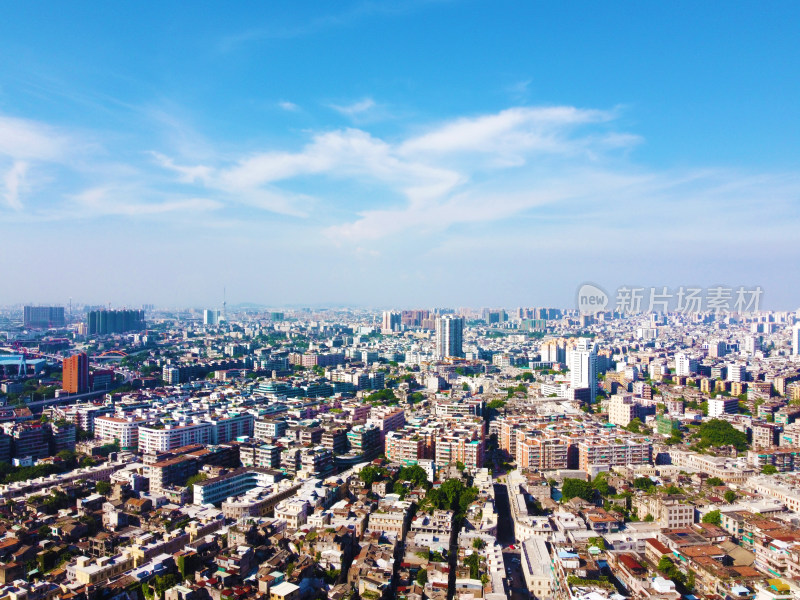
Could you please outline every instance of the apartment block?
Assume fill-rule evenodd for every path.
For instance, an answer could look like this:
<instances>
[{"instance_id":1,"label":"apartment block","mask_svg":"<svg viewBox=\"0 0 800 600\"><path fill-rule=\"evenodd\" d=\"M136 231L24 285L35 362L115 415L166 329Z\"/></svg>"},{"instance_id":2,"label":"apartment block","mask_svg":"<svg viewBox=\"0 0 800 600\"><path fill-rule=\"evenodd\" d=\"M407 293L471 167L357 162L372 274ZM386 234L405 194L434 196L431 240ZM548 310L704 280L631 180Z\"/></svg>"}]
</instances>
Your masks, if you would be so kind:
<instances>
[{"instance_id":1,"label":"apartment block","mask_svg":"<svg viewBox=\"0 0 800 600\"><path fill-rule=\"evenodd\" d=\"M127 417L103 416L99 416L94 419L95 438L111 441L117 440L120 445L121 450L128 451L134 451L138 448L139 438L139 427L145 423L145 419L131 416Z\"/></svg>"},{"instance_id":2,"label":"apartment block","mask_svg":"<svg viewBox=\"0 0 800 600\"><path fill-rule=\"evenodd\" d=\"M206 422L177 425L169 424L156 426L150 425L139 427L139 447L142 452L166 452L184 446L195 444L202 444L207 445L211 443L212 431L212 424Z\"/></svg>"}]
</instances>

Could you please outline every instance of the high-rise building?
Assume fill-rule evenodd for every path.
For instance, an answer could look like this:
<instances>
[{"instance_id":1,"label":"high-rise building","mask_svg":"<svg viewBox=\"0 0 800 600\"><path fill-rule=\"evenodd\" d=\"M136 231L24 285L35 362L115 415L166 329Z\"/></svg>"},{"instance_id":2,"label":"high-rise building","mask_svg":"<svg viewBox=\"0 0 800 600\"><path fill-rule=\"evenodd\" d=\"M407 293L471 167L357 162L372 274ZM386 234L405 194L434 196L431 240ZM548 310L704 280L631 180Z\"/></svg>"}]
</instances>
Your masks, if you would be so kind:
<instances>
[{"instance_id":1,"label":"high-rise building","mask_svg":"<svg viewBox=\"0 0 800 600\"><path fill-rule=\"evenodd\" d=\"M753 335L745 337L744 342L744 349L745 353L752 356L762 349L762 341L761 336Z\"/></svg>"},{"instance_id":2,"label":"high-rise building","mask_svg":"<svg viewBox=\"0 0 800 600\"><path fill-rule=\"evenodd\" d=\"M738 413L739 407L738 402L738 398L720 397L709 399L707 404L708 410L708 416L714 418L718 417L724 414L734 414Z\"/></svg>"},{"instance_id":3,"label":"high-rise building","mask_svg":"<svg viewBox=\"0 0 800 600\"><path fill-rule=\"evenodd\" d=\"M798 323L793 326L792 333L792 351L793 355L800 355L800 323Z\"/></svg>"},{"instance_id":4,"label":"high-rise building","mask_svg":"<svg viewBox=\"0 0 800 600\"><path fill-rule=\"evenodd\" d=\"M436 354L438 358L455 357L463 357L463 340L464 318L452 315L444 315L437 318L435 327L436 343Z\"/></svg>"},{"instance_id":5,"label":"high-rise building","mask_svg":"<svg viewBox=\"0 0 800 600\"><path fill-rule=\"evenodd\" d=\"M384 311L382 315L382 330L395 331L399 331L401 328L401 313L394 311Z\"/></svg>"},{"instance_id":6,"label":"high-rise building","mask_svg":"<svg viewBox=\"0 0 800 600\"><path fill-rule=\"evenodd\" d=\"M746 366L742 364L729 364L727 372L727 380L734 382L742 382L747 380L746 372Z\"/></svg>"},{"instance_id":7,"label":"high-rise building","mask_svg":"<svg viewBox=\"0 0 800 600\"><path fill-rule=\"evenodd\" d=\"M124 333L130 331L140 331L146 329L144 314L144 310L94 310L88 312L87 318L88 330L88 335L104 335L116 333Z\"/></svg>"},{"instance_id":8,"label":"high-rise building","mask_svg":"<svg viewBox=\"0 0 800 600\"><path fill-rule=\"evenodd\" d=\"M571 384L573 391L579 388L588 388L591 401L593 403L596 397L597 383L597 357L595 345L586 338L582 338L578 342L574 350L571 350L569 360L571 380Z\"/></svg>"},{"instance_id":9,"label":"high-rise building","mask_svg":"<svg viewBox=\"0 0 800 600\"><path fill-rule=\"evenodd\" d=\"M709 356L715 358L719 358L724 357L727 353L727 343L724 341L714 341L709 343Z\"/></svg>"},{"instance_id":10,"label":"high-rise building","mask_svg":"<svg viewBox=\"0 0 800 600\"><path fill-rule=\"evenodd\" d=\"M204 325L209 326L219 325L220 314L220 310L215 310L205 309L203 312L203 319Z\"/></svg>"},{"instance_id":11,"label":"high-rise building","mask_svg":"<svg viewBox=\"0 0 800 600\"><path fill-rule=\"evenodd\" d=\"M65 327L65 314L64 307L42 306L24 306L23 317L24 327L29 328L40 328Z\"/></svg>"},{"instance_id":12,"label":"high-rise building","mask_svg":"<svg viewBox=\"0 0 800 600\"><path fill-rule=\"evenodd\" d=\"M679 353L675 355L675 371L677 376L690 376L697 373L698 363L696 359L690 357L683 353Z\"/></svg>"},{"instance_id":13,"label":"high-rise building","mask_svg":"<svg viewBox=\"0 0 800 600\"><path fill-rule=\"evenodd\" d=\"M83 393L89 391L89 361L86 353L80 353L63 360L62 386L68 393Z\"/></svg>"}]
</instances>

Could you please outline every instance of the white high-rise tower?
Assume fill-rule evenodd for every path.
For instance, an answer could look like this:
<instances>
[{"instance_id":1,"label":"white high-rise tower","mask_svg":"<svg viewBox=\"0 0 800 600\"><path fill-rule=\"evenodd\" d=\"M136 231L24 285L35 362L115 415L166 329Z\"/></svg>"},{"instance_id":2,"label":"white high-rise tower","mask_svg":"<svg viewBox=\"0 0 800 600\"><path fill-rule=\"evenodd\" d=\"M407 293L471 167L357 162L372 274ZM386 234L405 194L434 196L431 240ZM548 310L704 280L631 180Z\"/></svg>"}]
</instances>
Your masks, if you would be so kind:
<instances>
[{"instance_id":1,"label":"white high-rise tower","mask_svg":"<svg viewBox=\"0 0 800 600\"><path fill-rule=\"evenodd\" d=\"M594 343L585 338L581 338L578 342L574 350L570 351L570 357L569 364L572 389L583 388L588 388L590 392L591 403L595 402L597 387L597 358L596 349Z\"/></svg>"},{"instance_id":2,"label":"white high-rise tower","mask_svg":"<svg viewBox=\"0 0 800 600\"><path fill-rule=\"evenodd\" d=\"M437 358L442 359L448 357L463 357L463 337L464 321L463 317L457 317L453 315L444 315L436 318L436 352Z\"/></svg>"},{"instance_id":3,"label":"white high-rise tower","mask_svg":"<svg viewBox=\"0 0 800 600\"><path fill-rule=\"evenodd\" d=\"M792 333L792 351L793 355L800 355L800 323L798 323L793 326Z\"/></svg>"}]
</instances>

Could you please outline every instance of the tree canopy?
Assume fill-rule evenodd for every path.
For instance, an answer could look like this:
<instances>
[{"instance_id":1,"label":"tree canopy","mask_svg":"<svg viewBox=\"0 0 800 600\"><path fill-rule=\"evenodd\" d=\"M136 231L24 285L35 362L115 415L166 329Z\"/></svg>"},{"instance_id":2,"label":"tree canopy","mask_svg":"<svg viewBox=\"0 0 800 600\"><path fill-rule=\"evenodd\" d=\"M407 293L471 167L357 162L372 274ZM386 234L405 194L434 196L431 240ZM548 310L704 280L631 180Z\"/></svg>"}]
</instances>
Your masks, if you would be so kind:
<instances>
[{"instance_id":1,"label":"tree canopy","mask_svg":"<svg viewBox=\"0 0 800 600\"><path fill-rule=\"evenodd\" d=\"M702 423L698 429L698 433L700 440L698 445L702 448L709 447L733 446L738 451L743 451L748 449L747 435L743 432L736 429L728 422L720 419L712 419Z\"/></svg>"},{"instance_id":2,"label":"tree canopy","mask_svg":"<svg viewBox=\"0 0 800 600\"><path fill-rule=\"evenodd\" d=\"M372 465L365 466L359 473L360 479L364 482L367 487L370 488L374 482L382 480L388 476L386 469Z\"/></svg>"},{"instance_id":3,"label":"tree canopy","mask_svg":"<svg viewBox=\"0 0 800 600\"><path fill-rule=\"evenodd\" d=\"M581 479L565 478L562 487L562 497L565 501L577 497L578 497L590 502L594 495L594 489L591 483Z\"/></svg>"},{"instance_id":4,"label":"tree canopy","mask_svg":"<svg viewBox=\"0 0 800 600\"><path fill-rule=\"evenodd\" d=\"M613 493L612 489L607 480L607 472L600 472L591 482L593 488L598 491L601 496L606 497Z\"/></svg>"},{"instance_id":5,"label":"tree canopy","mask_svg":"<svg viewBox=\"0 0 800 600\"><path fill-rule=\"evenodd\" d=\"M478 496L478 489L475 487L467 487L460 479L448 479L437 488L432 488L427 492L424 503L436 509L455 511L457 515L463 515L469 506Z\"/></svg>"},{"instance_id":6,"label":"tree canopy","mask_svg":"<svg viewBox=\"0 0 800 600\"><path fill-rule=\"evenodd\" d=\"M431 487L426 471L418 465L401 468L397 475L397 481L411 481L415 486L427 488Z\"/></svg>"}]
</instances>

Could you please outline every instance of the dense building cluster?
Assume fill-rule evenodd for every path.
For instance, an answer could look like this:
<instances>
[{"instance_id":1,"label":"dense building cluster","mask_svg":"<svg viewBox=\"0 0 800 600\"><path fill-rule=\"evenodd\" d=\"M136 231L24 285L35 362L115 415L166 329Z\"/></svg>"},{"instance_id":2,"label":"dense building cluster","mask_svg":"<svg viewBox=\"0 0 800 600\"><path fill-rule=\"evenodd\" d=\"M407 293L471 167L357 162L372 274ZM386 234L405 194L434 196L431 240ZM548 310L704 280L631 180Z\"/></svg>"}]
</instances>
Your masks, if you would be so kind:
<instances>
[{"instance_id":1,"label":"dense building cluster","mask_svg":"<svg viewBox=\"0 0 800 600\"><path fill-rule=\"evenodd\" d=\"M314 600L318 599L413 600L568 600L716 598L751 600L787 600L800 597L800 332L794 313L581 315L552 308L367 311L154 311L89 310L86 317L26 306L3 311L0 441L0 593L10 599L129 600Z\"/></svg>"}]
</instances>

